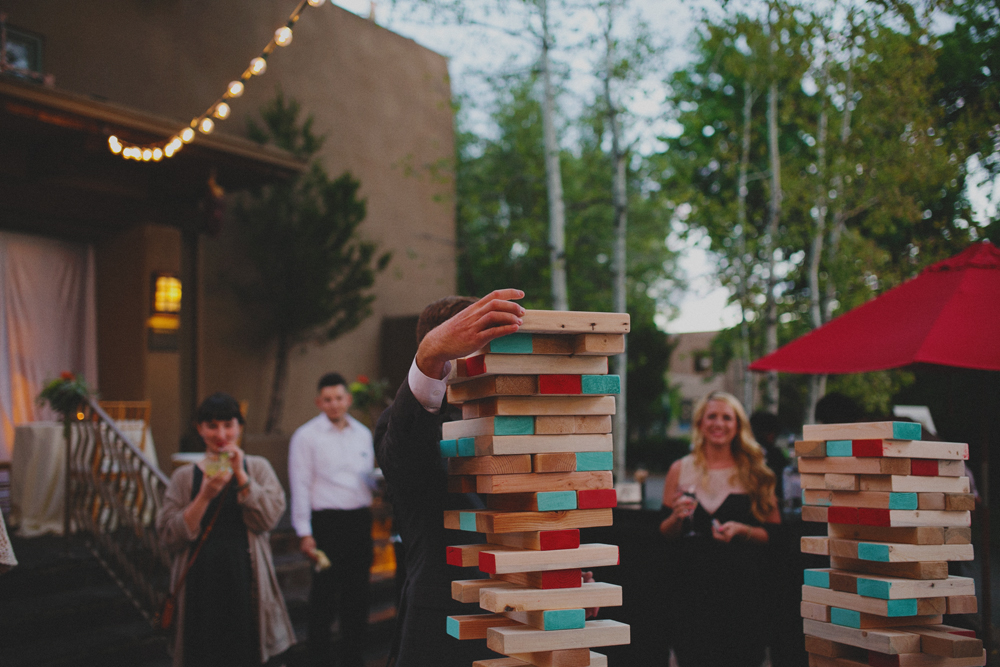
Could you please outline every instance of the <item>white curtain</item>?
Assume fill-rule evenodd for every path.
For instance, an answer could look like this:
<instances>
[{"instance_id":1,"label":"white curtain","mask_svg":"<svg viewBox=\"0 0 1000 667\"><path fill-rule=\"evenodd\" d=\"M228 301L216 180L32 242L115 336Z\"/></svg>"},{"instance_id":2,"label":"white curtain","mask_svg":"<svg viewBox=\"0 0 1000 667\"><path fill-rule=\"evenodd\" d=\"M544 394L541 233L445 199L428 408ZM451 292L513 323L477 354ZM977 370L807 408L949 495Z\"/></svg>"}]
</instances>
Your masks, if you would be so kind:
<instances>
[{"instance_id":1,"label":"white curtain","mask_svg":"<svg viewBox=\"0 0 1000 667\"><path fill-rule=\"evenodd\" d=\"M57 419L58 415L47 408L39 408L34 400L45 383L65 370L81 375L92 389L97 386L97 348L95 278L95 263L93 246L0 231L0 460L10 460L15 426L22 423Z\"/></svg>"}]
</instances>

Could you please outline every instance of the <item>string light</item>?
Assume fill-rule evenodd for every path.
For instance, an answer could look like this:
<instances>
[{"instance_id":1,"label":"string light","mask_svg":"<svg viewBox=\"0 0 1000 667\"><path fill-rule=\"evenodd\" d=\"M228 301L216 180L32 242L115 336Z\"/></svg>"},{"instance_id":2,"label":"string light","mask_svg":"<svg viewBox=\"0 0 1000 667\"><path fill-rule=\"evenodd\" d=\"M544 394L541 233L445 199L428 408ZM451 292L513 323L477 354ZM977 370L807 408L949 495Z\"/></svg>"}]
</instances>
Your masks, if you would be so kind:
<instances>
[{"instance_id":1,"label":"string light","mask_svg":"<svg viewBox=\"0 0 1000 667\"><path fill-rule=\"evenodd\" d=\"M325 4L325 0L301 0L284 25L276 30L273 37L258 56L252 59L240 78L229 83L224 94L211 105L205 112L191 120L190 124L168 140L145 145L126 144L113 134L108 137L109 151L123 158L145 162L158 162L165 158L171 158L187 144L192 142L197 134L196 129L204 134L210 134L216 127L212 117L221 121L231 117L231 106L225 101L241 97L244 91L246 83L252 76L265 74L267 67L267 59L277 46L288 46L293 40L292 28L307 5L311 7L319 7Z\"/></svg>"}]
</instances>

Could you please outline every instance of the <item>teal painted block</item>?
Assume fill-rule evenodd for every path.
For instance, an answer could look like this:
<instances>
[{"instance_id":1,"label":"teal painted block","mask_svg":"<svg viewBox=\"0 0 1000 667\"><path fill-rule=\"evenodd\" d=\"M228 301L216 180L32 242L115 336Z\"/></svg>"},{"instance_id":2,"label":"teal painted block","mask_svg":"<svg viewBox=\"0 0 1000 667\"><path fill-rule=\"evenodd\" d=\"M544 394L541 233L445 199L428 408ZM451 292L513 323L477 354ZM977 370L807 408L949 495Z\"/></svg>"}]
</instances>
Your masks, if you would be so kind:
<instances>
[{"instance_id":1,"label":"teal painted block","mask_svg":"<svg viewBox=\"0 0 1000 667\"><path fill-rule=\"evenodd\" d=\"M804 572L803 580L805 585L824 588L828 589L830 585L829 582L829 572L807 569Z\"/></svg>"},{"instance_id":2,"label":"teal painted block","mask_svg":"<svg viewBox=\"0 0 1000 667\"><path fill-rule=\"evenodd\" d=\"M577 496L575 491L560 491L556 492L538 492L536 496L537 499L538 511L549 511L572 510L577 509Z\"/></svg>"},{"instance_id":3,"label":"teal painted block","mask_svg":"<svg viewBox=\"0 0 1000 667\"><path fill-rule=\"evenodd\" d=\"M867 543L858 543L858 559L881 562L889 562L889 549L888 545Z\"/></svg>"},{"instance_id":4,"label":"teal painted block","mask_svg":"<svg viewBox=\"0 0 1000 667\"><path fill-rule=\"evenodd\" d=\"M853 446L851 440L831 440L826 442L826 457L849 457L853 455Z\"/></svg>"},{"instance_id":5,"label":"teal painted block","mask_svg":"<svg viewBox=\"0 0 1000 667\"><path fill-rule=\"evenodd\" d=\"M889 509L894 510L914 510L918 509L918 497L916 493L891 492L889 502Z\"/></svg>"},{"instance_id":6,"label":"teal painted block","mask_svg":"<svg viewBox=\"0 0 1000 667\"><path fill-rule=\"evenodd\" d=\"M860 629L860 612L841 608L830 607L831 623L835 625Z\"/></svg>"},{"instance_id":7,"label":"teal painted block","mask_svg":"<svg viewBox=\"0 0 1000 667\"><path fill-rule=\"evenodd\" d=\"M534 416L498 416L494 418L494 435L534 435Z\"/></svg>"},{"instance_id":8,"label":"teal painted block","mask_svg":"<svg viewBox=\"0 0 1000 667\"><path fill-rule=\"evenodd\" d=\"M908 440L919 440L922 436L922 427L920 423L912 422L893 422L893 439Z\"/></svg>"},{"instance_id":9,"label":"teal painted block","mask_svg":"<svg viewBox=\"0 0 1000 667\"><path fill-rule=\"evenodd\" d=\"M857 594L862 596L889 600L890 595L891 582L861 578L856 579L856 586Z\"/></svg>"},{"instance_id":10,"label":"teal painted block","mask_svg":"<svg viewBox=\"0 0 1000 667\"><path fill-rule=\"evenodd\" d=\"M825 506L830 506L833 504L829 498L823 498L813 501L809 503L806 503L805 498L806 494L806 490L802 490L801 494L802 496L802 505Z\"/></svg>"},{"instance_id":11,"label":"teal painted block","mask_svg":"<svg viewBox=\"0 0 1000 667\"><path fill-rule=\"evenodd\" d=\"M581 394L619 394L621 390L620 379L619 375L581 375Z\"/></svg>"},{"instance_id":12,"label":"teal painted block","mask_svg":"<svg viewBox=\"0 0 1000 667\"><path fill-rule=\"evenodd\" d=\"M917 599L896 599L894 600L888 600L887 607L889 617L898 617L913 616L917 615Z\"/></svg>"},{"instance_id":13,"label":"teal painted block","mask_svg":"<svg viewBox=\"0 0 1000 667\"><path fill-rule=\"evenodd\" d=\"M460 634L460 629L458 621L452 617L447 617L447 624L446 626L447 634L457 639L459 638Z\"/></svg>"},{"instance_id":14,"label":"teal painted block","mask_svg":"<svg viewBox=\"0 0 1000 667\"><path fill-rule=\"evenodd\" d=\"M544 630L548 631L557 630L580 629L585 627L585 609L567 609L565 610L552 610L544 611L543 616L543 620Z\"/></svg>"},{"instance_id":15,"label":"teal painted block","mask_svg":"<svg viewBox=\"0 0 1000 667\"><path fill-rule=\"evenodd\" d=\"M490 342L489 349L490 353L507 354L531 354L533 350L532 338L532 334L528 333L516 333L498 338Z\"/></svg>"},{"instance_id":16,"label":"teal painted block","mask_svg":"<svg viewBox=\"0 0 1000 667\"><path fill-rule=\"evenodd\" d=\"M440 440L440 448L441 456L446 458L458 456L457 449L457 441L454 439Z\"/></svg>"},{"instance_id":17,"label":"teal painted block","mask_svg":"<svg viewBox=\"0 0 1000 667\"><path fill-rule=\"evenodd\" d=\"M466 531L477 532L476 521L476 514L473 512L460 512L460 529Z\"/></svg>"},{"instance_id":18,"label":"teal painted block","mask_svg":"<svg viewBox=\"0 0 1000 667\"><path fill-rule=\"evenodd\" d=\"M576 455L576 471L599 471L612 470L613 466L613 452L578 452Z\"/></svg>"},{"instance_id":19,"label":"teal painted block","mask_svg":"<svg viewBox=\"0 0 1000 667\"><path fill-rule=\"evenodd\" d=\"M468 457L475 456L475 439L471 437L458 438L456 447L457 451L457 456L464 457Z\"/></svg>"}]
</instances>

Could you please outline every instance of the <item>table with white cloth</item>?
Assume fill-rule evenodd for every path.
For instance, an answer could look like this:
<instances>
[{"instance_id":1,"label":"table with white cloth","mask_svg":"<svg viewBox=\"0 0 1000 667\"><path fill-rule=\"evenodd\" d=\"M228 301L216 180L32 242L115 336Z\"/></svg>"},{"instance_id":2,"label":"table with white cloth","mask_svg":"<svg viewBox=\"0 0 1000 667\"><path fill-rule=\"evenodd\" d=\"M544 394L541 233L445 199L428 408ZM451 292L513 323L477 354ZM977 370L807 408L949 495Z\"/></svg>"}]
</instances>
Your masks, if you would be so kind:
<instances>
[{"instance_id":1,"label":"table with white cloth","mask_svg":"<svg viewBox=\"0 0 1000 667\"><path fill-rule=\"evenodd\" d=\"M66 446L63 435L63 424L59 422L32 422L16 426L11 466L11 526L17 526L16 534L21 537L32 537L44 534L62 535L64 524L66 455ZM143 424L142 420L122 420L118 429L138 446ZM155 464L157 460L152 437L147 426L143 453Z\"/></svg>"}]
</instances>

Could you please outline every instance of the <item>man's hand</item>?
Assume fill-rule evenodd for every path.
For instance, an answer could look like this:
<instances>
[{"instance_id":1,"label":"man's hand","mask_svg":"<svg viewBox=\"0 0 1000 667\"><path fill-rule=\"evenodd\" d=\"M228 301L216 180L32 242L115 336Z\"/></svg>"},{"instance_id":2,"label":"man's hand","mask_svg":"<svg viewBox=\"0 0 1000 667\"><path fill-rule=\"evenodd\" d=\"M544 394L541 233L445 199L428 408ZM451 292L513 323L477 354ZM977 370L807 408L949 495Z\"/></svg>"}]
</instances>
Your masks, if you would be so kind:
<instances>
[{"instance_id":1,"label":"man's hand","mask_svg":"<svg viewBox=\"0 0 1000 667\"><path fill-rule=\"evenodd\" d=\"M315 552L316 550L316 543L314 539L311 535L301 537L300 542L300 551L306 555L309 558L314 561L316 560Z\"/></svg>"},{"instance_id":2,"label":"man's hand","mask_svg":"<svg viewBox=\"0 0 1000 667\"><path fill-rule=\"evenodd\" d=\"M525 309L511 300L523 298L524 292L514 289L495 290L432 330L423 338L416 355L416 363L421 372L431 378L441 378L445 363L451 360L466 356L480 349L495 338L515 333L521 324Z\"/></svg>"}]
</instances>

